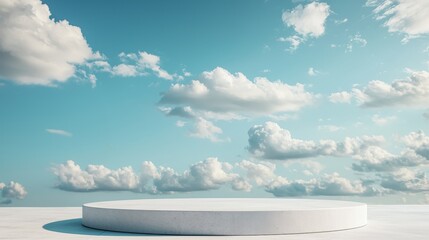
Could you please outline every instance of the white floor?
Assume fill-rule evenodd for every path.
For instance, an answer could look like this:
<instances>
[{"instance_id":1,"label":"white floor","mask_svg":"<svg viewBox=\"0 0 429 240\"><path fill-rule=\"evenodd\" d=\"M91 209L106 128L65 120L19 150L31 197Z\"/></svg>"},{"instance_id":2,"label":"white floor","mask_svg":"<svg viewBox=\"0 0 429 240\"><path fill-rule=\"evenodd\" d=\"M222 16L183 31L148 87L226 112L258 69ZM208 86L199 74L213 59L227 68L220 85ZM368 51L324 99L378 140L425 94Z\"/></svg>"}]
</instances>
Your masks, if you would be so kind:
<instances>
[{"instance_id":1,"label":"white floor","mask_svg":"<svg viewBox=\"0 0 429 240\"><path fill-rule=\"evenodd\" d=\"M168 236L154 235L132 234L102 231L86 228L81 225L81 208L0 208L0 239L57 239L61 240L76 239L149 239L151 240L174 239L258 239L313 240L344 239L355 240L360 239L369 240L373 239L380 240L397 240L401 239L425 240L429 240L429 205L370 205L368 208L368 225L364 227L356 229L342 231L321 233L290 235L248 236L227 237L199 236Z\"/></svg>"}]
</instances>

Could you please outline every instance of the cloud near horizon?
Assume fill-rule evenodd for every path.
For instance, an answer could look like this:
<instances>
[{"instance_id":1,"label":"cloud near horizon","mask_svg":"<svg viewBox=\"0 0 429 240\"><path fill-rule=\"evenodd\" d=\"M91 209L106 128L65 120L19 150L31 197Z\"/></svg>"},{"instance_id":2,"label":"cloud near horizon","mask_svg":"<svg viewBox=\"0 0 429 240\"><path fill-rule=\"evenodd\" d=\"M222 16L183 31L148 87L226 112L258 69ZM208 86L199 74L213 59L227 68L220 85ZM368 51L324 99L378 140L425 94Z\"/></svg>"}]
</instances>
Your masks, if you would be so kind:
<instances>
[{"instance_id":1,"label":"cloud near horizon","mask_svg":"<svg viewBox=\"0 0 429 240\"><path fill-rule=\"evenodd\" d=\"M422 131L412 132L402 138L406 148L398 154L393 154L383 148L382 145L385 141L384 137L378 136L347 137L341 142L328 139L323 139L318 141L295 139L288 130L281 128L277 123L271 122L267 122L262 125L256 125L249 129L248 134L248 151L254 156L262 160L287 160L313 158L330 156L339 158L346 157L358 161L352 165L353 170L361 172L382 171L393 171L403 167L409 167L424 166L429 164L429 137L425 135Z\"/></svg>"},{"instance_id":2,"label":"cloud near horizon","mask_svg":"<svg viewBox=\"0 0 429 240\"><path fill-rule=\"evenodd\" d=\"M11 181L7 184L0 182L0 187L1 197L5 199L5 200L0 202L0 204L11 204L13 199L23 199L26 197L27 193L26 188L25 190L24 186L17 182Z\"/></svg>"},{"instance_id":3,"label":"cloud near horizon","mask_svg":"<svg viewBox=\"0 0 429 240\"><path fill-rule=\"evenodd\" d=\"M178 192L188 192L218 189L225 185L230 185L232 189L239 191L249 191L251 186L236 174L231 172L233 168L231 164L225 162L221 162L216 158L209 158L205 160L191 165L190 168L182 173L177 173L174 169L167 167L158 167L149 161L145 161L142 165L140 174L136 173L130 166L120 168L116 170L109 169L102 165L90 165L84 170L77 164L71 160L65 162L52 168L53 173L58 177L58 188L63 190L80 192L95 191L129 191L153 194L162 194Z\"/></svg>"}]
</instances>

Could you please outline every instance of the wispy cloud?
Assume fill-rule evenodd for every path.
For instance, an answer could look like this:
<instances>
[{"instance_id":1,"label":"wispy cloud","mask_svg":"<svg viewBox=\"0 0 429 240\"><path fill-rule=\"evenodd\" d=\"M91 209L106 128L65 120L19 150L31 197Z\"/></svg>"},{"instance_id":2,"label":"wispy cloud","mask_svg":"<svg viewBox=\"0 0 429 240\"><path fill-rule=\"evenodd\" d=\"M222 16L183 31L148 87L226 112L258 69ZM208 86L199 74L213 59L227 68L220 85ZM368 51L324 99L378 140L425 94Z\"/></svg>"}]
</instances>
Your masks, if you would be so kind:
<instances>
[{"instance_id":1,"label":"wispy cloud","mask_svg":"<svg viewBox=\"0 0 429 240\"><path fill-rule=\"evenodd\" d=\"M64 130L58 129L46 129L47 132L51 134L59 135L69 137L73 136L71 135L73 134L69 132Z\"/></svg>"}]
</instances>

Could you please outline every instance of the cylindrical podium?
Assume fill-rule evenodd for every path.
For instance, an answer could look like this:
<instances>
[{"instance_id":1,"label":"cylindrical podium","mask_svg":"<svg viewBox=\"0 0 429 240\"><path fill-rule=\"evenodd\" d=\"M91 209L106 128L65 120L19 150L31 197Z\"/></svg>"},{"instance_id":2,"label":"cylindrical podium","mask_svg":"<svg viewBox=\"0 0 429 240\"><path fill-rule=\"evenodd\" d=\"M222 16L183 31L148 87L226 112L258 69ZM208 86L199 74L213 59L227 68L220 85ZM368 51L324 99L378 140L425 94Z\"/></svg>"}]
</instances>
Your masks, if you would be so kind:
<instances>
[{"instance_id":1,"label":"cylindrical podium","mask_svg":"<svg viewBox=\"0 0 429 240\"><path fill-rule=\"evenodd\" d=\"M133 200L88 203L83 205L83 213L82 224L87 227L105 230L125 232L159 234L188 235L254 235L287 234L321 232L343 230L361 227L367 224L367 208L366 204L356 202L308 199L244 198L195 198L193 199L155 199Z\"/></svg>"}]
</instances>

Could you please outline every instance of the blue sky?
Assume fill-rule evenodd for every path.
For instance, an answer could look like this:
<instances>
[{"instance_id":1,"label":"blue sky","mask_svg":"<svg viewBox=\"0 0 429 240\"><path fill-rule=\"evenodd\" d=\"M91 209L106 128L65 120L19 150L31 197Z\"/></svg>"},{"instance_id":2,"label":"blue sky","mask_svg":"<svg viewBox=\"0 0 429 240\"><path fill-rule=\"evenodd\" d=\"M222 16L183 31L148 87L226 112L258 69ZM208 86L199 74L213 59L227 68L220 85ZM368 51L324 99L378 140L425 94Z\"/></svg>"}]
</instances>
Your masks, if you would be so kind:
<instances>
[{"instance_id":1,"label":"blue sky","mask_svg":"<svg viewBox=\"0 0 429 240\"><path fill-rule=\"evenodd\" d=\"M49 1L25 0L11 2L0 0L0 171L1 206L76 206L84 202L116 199L178 197L304 197L350 199L371 203L426 203L429 198L428 160L429 156L429 59L429 5L425 0L358 1L129 1L125 4L118 1Z\"/></svg>"}]
</instances>

